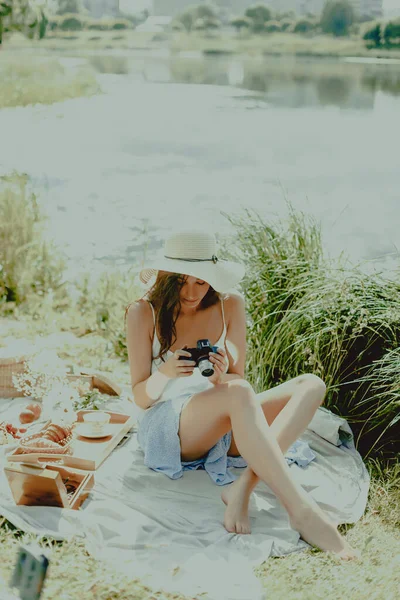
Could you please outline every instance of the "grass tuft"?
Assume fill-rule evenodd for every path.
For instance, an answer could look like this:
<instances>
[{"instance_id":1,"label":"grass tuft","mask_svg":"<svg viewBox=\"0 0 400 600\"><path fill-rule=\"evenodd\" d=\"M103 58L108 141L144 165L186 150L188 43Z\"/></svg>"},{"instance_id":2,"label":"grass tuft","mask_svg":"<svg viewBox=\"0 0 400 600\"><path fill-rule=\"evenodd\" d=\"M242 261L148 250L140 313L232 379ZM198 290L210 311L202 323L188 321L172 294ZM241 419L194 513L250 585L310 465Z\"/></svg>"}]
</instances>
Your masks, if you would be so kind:
<instances>
[{"instance_id":1,"label":"grass tuft","mask_svg":"<svg viewBox=\"0 0 400 600\"><path fill-rule=\"evenodd\" d=\"M343 259L331 262L324 258L319 225L311 218L301 213L296 213L289 205L289 216L284 222L266 223L255 213L247 211L245 218L225 215L236 229L236 258L245 262L248 271L243 286L249 316L247 361L246 368L247 376L257 391L262 391L303 373L312 372L324 380L328 389L325 405L334 412L345 417L352 426L359 451L365 456L377 456L382 452L391 455L399 451L400 401L400 380L396 372L400 355L397 349L400 339L400 281L387 281L380 274L368 275L359 267L343 264Z\"/></svg>"},{"instance_id":2,"label":"grass tuft","mask_svg":"<svg viewBox=\"0 0 400 600\"><path fill-rule=\"evenodd\" d=\"M0 55L0 109L9 107L22 106L33 104L49 104L83 96L89 96L99 93L100 89L93 72L87 68L68 70L58 61L53 59L28 57L25 53L22 60L16 56L11 55L6 51L2 51Z\"/></svg>"},{"instance_id":3,"label":"grass tuft","mask_svg":"<svg viewBox=\"0 0 400 600\"><path fill-rule=\"evenodd\" d=\"M44 230L45 218L41 211L35 194L29 192L28 185L28 178L24 175L14 174L8 177L0 177L0 303L13 303L17 305L34 298L40 298L46 293L61 287L63 273L65 265L63 260L52 244L44 240Z\"/></svg>"}]
</instances>

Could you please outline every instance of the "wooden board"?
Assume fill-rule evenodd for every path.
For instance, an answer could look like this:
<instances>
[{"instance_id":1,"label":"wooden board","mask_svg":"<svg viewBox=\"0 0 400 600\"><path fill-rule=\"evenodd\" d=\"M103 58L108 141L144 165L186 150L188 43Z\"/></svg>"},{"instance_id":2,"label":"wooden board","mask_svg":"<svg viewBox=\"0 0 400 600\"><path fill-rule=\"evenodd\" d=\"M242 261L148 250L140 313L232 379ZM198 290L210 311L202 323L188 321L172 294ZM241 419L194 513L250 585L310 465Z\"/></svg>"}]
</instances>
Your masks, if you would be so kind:
<instances>
[{"instance_id":1,"label":"wooden board","mask_svg":"<svg viewBox=\"0 0 400 600\"><path fill-rule=\"evenodd\" d=\"M59 454L34 453L22 454L17 447L11 454L7 455L8 462L22 462L26 464L54 463L55 462L71 467L91 471L96 470L104 461L123 438L128 431L136 424L134 418L126 414L109 411L103 411L110 415L110 422L108 426L112 432L108 437L93 439L79 436L77 429L74 433L73 439L69 445L72 454L67 455ZM77 423L83 423L83 415L87 413L94 412L89 410L81 410L77 412Z\"/></svg>"},{"instance_id":2,"label":"wooden board","mask_svg":"<svg viewBox=\"0 0 400 600\"><path fill-rule=\"evenodd\" d=\"M5 467L5 473L15 501L17 505L40 506L48 506L64 508L78 509L87 497L94 484L94 477L93 473L56 465L36 466L16 463Z\"/></svg>"}]
</instances>

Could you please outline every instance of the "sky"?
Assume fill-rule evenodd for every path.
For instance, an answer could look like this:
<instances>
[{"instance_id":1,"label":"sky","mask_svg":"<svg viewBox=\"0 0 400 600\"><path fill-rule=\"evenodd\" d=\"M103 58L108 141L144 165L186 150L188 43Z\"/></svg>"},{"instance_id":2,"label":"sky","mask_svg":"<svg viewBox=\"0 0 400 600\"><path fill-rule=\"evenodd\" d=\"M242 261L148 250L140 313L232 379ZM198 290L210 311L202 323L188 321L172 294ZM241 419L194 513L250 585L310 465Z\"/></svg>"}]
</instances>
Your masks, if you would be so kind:
<instances>
[{"instance_id":1,"label":"sky","mask_svg":"<svg viewBox=\"0 0 400 600\"><path fill-rule=\"evenodd\" d=\"M136 13L141 11L146 8L150 8L152 4L151 0L120 0L120 11L128 13Z\"/></svg>"},{"instance_id":2,"label":"sky","mask_svg":"<svg viewBox=\"0 0 400 600\"><path fill-rule=\"evenodd\" d=\"M384 0L383 5L384 11L392 11L396 10L400 15L400 0Z\"/></svg>"}]
</instances>

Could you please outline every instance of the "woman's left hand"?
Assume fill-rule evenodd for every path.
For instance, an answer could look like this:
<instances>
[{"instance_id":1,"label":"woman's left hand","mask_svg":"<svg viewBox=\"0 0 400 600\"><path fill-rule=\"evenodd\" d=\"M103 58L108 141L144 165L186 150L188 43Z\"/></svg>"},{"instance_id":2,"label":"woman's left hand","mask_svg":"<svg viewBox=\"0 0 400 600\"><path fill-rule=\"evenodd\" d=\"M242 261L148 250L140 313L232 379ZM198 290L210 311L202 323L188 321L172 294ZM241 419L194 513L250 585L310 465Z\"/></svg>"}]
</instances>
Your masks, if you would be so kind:
<instances>
[{"instance_id":1,"label":"woman's left hand","mask_svg":"<svg viewBox=\"0 0 400 600\"><path fill-rule=\"evenodd\" d=\"M214 367L214 374L207 379L214 385L218 384L222 382L223 375L227 372L229 367L229 362L225 350L222 348L218 348L217 353L210 353L209 358L212 363Z\"/></svg>"}]
</instances>

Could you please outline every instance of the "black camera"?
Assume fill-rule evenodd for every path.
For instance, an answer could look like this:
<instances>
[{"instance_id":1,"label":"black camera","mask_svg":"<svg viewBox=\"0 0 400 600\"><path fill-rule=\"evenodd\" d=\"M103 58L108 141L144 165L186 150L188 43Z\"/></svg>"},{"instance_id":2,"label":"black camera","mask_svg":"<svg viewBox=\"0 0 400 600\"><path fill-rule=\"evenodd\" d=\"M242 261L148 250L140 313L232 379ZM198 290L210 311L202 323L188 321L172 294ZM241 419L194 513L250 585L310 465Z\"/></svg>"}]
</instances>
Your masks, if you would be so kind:
<instances>
[{"instance_id":1,"label":"black camera","mask_svg":"<svg viewBox=\"0 0 400 600\"><path fill-rule=\"evenodd\" d=\"M190 353L192 357L180 356L179 360L191 360L195 361L196 365L195 366L199 368L201 374L205 377L211 377L214 373L214 368L213 364L209 360L209 353L217 353L218 347L216 346L211 346L209 339L202 339L197 341L197 348L184 348L185 351Z\"/></svg>"}]
</instances>

